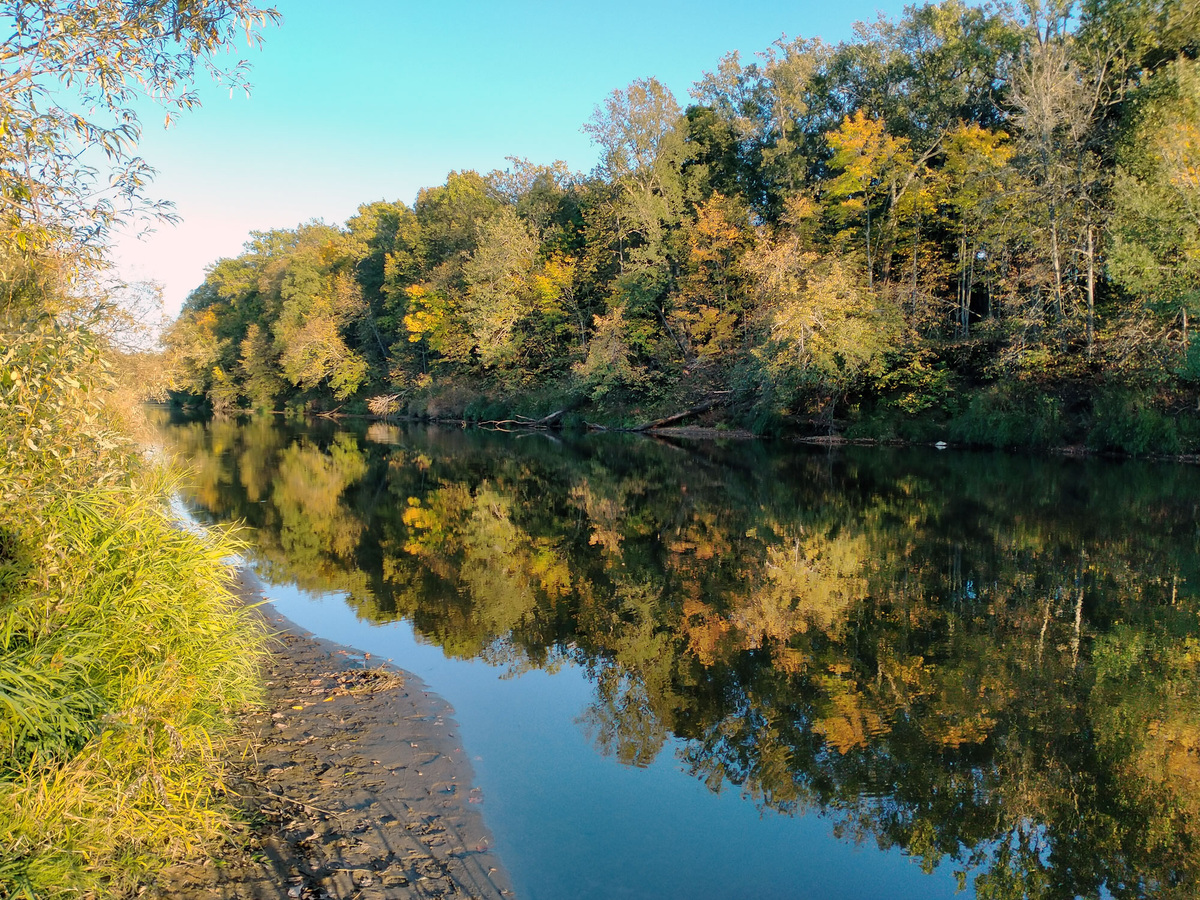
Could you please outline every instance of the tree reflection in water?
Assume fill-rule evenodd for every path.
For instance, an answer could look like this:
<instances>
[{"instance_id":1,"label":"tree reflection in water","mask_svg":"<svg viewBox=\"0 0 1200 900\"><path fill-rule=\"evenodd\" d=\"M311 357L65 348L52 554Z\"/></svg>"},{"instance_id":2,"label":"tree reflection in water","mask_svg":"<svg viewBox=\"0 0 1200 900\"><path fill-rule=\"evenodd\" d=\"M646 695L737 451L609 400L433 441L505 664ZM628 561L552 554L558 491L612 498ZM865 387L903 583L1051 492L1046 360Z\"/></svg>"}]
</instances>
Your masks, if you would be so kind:
<instances>
[{"instance_id":1,"label":"tree reflection in water","mask_svg":"<svg viewBox=\"0 0 1200 900\"><path fill-rule=\"evenodd\" d=\"M599 751L630 765L648 765L674 735L687 768L716 792L733 784L766 811L821 810L844 838L901 847L930 869L947 858L982 898L1194 896L1200 883L1200 601L1196 595L1199 474L1191 468L875 449L817 452L759 444L674 446L645 439L508 435L417 427L302 428L263 421L163 424L167 442L196 472L188 497L203 517L246 522L270 578L289 578L308 590L343 590L360 615L379 622L404 617L448 654L526 670L575 660L593 677L595 699L579 720Z\"/></svg>"}]
</instances>

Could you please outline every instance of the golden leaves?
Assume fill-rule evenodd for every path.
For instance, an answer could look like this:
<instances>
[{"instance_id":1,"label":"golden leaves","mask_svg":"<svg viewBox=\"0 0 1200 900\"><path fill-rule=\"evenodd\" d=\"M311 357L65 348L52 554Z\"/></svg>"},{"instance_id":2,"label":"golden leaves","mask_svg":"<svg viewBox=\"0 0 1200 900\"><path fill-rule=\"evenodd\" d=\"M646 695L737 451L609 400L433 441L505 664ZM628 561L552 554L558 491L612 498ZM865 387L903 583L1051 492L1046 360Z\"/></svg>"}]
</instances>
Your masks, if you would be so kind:
<instances>
[{"instance_id":1,"label":"golden leaves","mask_svg":"<svg viewBox=\"0 0 1200 900\"><path fill-rule=\"evenodd\" d=\"M856 690L852 683L839 679L824 679L832 693L824 714L813 723L813 730L824 737L827 743L840 753L845 754L855 749L864 748L876 737L886 733L889 729L884 720L870 705L870 700Z\"/></svg>"},{"instance_id":2,"label":"golden leaves","mask_svg":"<svg viewBox=\"0 0 1200 900\"><path fill-rule=\"evenodd\" d=\"M852 203L855 194L870 197L888 190L901 171L913 163L908 139L888 136L883 120L868 116L860 109L851 116L846 116L840 127L826 136L834 153L829 166L841 172L829 185L830 194Z\"/></svg>"}]
</instances>

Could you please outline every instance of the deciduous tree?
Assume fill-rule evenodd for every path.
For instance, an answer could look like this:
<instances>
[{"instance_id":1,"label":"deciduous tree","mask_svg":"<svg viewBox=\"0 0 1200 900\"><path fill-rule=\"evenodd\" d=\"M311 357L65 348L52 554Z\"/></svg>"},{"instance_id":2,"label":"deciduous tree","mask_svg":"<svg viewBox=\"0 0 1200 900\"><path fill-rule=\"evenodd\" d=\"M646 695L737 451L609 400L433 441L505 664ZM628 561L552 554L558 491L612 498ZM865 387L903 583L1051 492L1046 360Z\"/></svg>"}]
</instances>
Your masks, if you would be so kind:
<instances>
[{"instance_id":1,"label":"deciduous tree","mask_svg":"<svg viewBox=\"0 0 1200 900\"><path fill-rule=\"evenodd\" d=\"M277 11L243 0L8 0L0 5L5 37L0 47L0 248L7 252L46 251L56 247L95 260L109 239L112 227L144 208L162 213L165 207L149 202L144 189L154 170L135 153L142 127L136 107L139 98L150 97L165 107L167 120L199 103L193 84L198 67L236 87L246 87L246 63L226 67L219 55L242 35L253 45L259 40L259 28L279 19Z\"/></svg>"}]
</instances>

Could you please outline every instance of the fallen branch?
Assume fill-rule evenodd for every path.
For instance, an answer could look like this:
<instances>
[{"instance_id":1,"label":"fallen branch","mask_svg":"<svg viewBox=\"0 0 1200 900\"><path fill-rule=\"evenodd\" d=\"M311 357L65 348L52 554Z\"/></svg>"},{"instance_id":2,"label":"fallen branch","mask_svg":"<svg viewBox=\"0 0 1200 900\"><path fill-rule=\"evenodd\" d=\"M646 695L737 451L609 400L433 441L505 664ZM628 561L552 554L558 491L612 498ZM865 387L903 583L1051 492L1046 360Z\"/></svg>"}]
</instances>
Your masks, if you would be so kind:
<instances>
[{"instance_id":1,"label":"fallen branch","mask_svg":"<svg viewBox=\"0 0 1200 900\"><path fill-rule=\"evenodd\" d=\"M290 803L307 811L317 813L339 819L345 814L321 808L292 798L257 785L257 789L263 793L273 798Z\"/></svg>"},{"instance_id":2,"label":"fallen branch","mask_svg":"<svg viewBox=\"0 0 1200 900\"><path fill-rule=\"evenodd\" d=\"M700 404L678 413L648 422L630 429L633 432L643 432L664 427L711 410L722 405L728 401L728 392L721 392L721 396L714 396Z\"/></svg>"},{"instance_id":3,"label":"fallen branch","mask_svg":"<svg viewBox=\"0 0 1200 900\"><path fill-rule=\"evenodd\" d=\"M566 407L555 411L531 424L534 427L548 427L554 424L568 411Z\"/></svg>"},{"instance_id":4,"label":"fallen branch","mask_svg":"<svg viewBox=\"0 0 1200 900\"><path fill-rule=\"evenodd\" d=\"M553 427L570 408L563 408L536 420L525 416L519 415L511 419L482 421L477 424L481 427L490 427L502 430L501 426L512 426L521 428L540 429Z\"/></svg>"},{"instance_id":5,"label":"fallen branch","mask_svg":"<svg viewBox=\"0 0 1200 900\"><path fill-rule=\"evenodd\" d=\"M394 416L399 410L399 402L402 396L400 393L386 395L381 395L370 398L367 402L368 409L371 414L383 418Z\"/></svg>"}]
</instances>

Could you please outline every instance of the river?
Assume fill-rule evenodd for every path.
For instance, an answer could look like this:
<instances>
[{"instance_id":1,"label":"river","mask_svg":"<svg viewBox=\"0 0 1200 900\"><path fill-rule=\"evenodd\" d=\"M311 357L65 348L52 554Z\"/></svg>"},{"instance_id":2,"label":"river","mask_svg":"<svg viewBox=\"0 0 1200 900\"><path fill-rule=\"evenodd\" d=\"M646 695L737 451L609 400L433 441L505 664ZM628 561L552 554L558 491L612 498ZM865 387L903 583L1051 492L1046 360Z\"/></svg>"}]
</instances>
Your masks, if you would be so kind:
<instances>
[{"instance_id":1,"label":"river","mask_svg":"<svg viewBox=\"0 0 1200 900\"><path fill-rule=\"evenodd\" d=\"M908 448L820 448L752 441L675 442L621 435L512 434L375 423L193 422L163 419L163 443L192 469L181 498L200 522L244 522L250 559L282 612L306 628L414 671L453 705L499 854L524 900L663 898L1193 897L1200 888L1200 470L1186 466Z\"/></svg>"}]
</instances>

